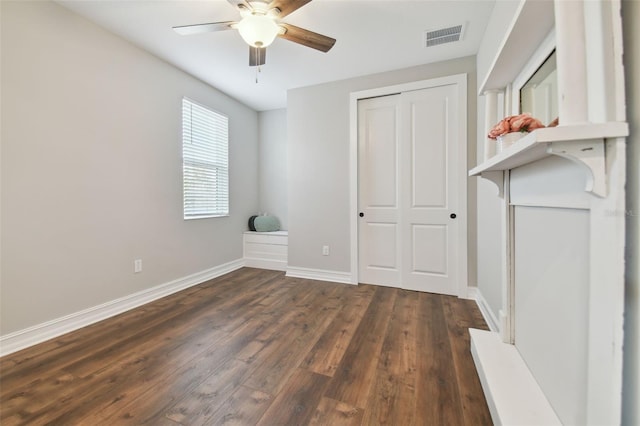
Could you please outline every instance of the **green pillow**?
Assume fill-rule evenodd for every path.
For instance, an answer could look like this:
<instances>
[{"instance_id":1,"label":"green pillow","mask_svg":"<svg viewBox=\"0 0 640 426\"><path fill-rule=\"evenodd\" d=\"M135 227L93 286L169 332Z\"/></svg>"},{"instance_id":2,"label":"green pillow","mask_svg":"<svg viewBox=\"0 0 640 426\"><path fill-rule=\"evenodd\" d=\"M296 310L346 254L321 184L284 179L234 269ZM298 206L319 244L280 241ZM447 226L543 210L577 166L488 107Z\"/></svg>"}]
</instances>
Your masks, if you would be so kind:
<instances>
[{"instance_id":1,"label":"green pillow","mask_svg":"<svg viewBox=\"0 0 640 426\"><path fill-rule=\"evenodd\" d=\"M272 216L257 216L254 221L255 230L258 232L268 232L277 231L280 229L280 225L279 221L276 217Z\"/></svg>"}]
</instances>

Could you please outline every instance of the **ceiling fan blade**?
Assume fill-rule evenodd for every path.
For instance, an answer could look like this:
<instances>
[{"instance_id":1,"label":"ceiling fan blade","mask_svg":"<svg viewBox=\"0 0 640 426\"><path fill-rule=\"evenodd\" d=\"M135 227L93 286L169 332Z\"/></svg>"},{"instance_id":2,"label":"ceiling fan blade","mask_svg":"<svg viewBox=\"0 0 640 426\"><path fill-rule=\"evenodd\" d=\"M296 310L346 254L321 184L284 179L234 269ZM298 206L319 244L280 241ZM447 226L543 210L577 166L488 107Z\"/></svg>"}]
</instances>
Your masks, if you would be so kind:
<instances>
[{"instance_id":1,"label":"ceiling fan blade","mask_svg":"<svg viewBox=\"0 0 640 426\"><path fill-rule=\"evenodd\" d=\"M226 22L206 23L193 25L177 26L173 27L174 31L182 35L187 35L220 31L232 29L231 25L237 23L233 21L224 21Z\"/></svg>"},{"instance_id":2,"label":"ceiling fan blade","mask_svg":"<svg viewBox=\"0 0 640 426\"><path fill-rule=\"evenodd\" d=\"M312 0L273 0L269 5L269 9L278 8L280 11L277 18L281 19L310 2Z\"/></svg>"},{"instance_id":3,"label":"ceiling fan blade","mask_svg":"<svg viewBox=\"0 0 640 426\"><path fill-rule=\"evenodd\" d=\"M249 48L250 55L249 60L249 66L257 66L264 65L266 61L266 48L258 48L251 46Z\"/></svg>"},{"instance_id":4,"label":"ceiling fan blade","mask_svg":"<svg viewBox=\"0 0 640 426\"><path fill-rule=\"evenodd\" d=\"M280 26L286 29L285 33L277 35L280 37L299 44L319 50L323 52L327 52L332 48L336 41L335 39L301 28L285 23L279 23Z\"/></svg>"}]
</instances>

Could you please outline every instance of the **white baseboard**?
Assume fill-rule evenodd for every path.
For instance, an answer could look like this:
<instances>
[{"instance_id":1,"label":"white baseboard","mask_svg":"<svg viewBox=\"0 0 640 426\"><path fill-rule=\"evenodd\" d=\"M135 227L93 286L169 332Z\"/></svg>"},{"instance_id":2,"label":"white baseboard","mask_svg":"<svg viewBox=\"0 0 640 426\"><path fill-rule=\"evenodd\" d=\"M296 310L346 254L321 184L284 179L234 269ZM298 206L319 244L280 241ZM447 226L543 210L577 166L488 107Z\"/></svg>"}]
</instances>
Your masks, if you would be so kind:
<instances>
[{"instance_id":1,"label":"white baseboard","mask_svg":"<svg viewBox=\"0 0 640 426\"><path fill-rule=\"evenodd\" d=\"M287 261L254 258L244 257L245 266L255 268L283 271L287 270Z\"/></svg>"},{"instance_id":2,"label":"white baseboard","mask_svg":"<svg viewBox=\"0 0 640 426\"><path fill-rule=\"evenodd\" d=\"M498 333L474 329L469 329L471 340L471 351L492 418L494 425L560 425L561 423L515 346L503 343Z\"/></svg>"},{"instance_id":3,"label":"white baseboard","mask_svg":"<svg viewBox=\"0 0 640 426\"><path fill-rule=\"evenodd\" d=\"M489 328L493 332L501 332L500 324L494 314L478 287L469 287L469 298L475 300L483 317Z\"/></svg>"},{"instance_id":4,"label":"white baseboard","mask_svg":"<svg viewBox=\"0 0 640 426\"><path fill-rule=\"evenodd\" d=\"M92 324L185 289L241 268L245 265L244 260L240 259L221 265L166 283L96 306L62 317L21 330L0 337L0 357L9 354Z\"/></svg>"},{"instance_id":5,"label":"white baseboard","mask_svg":"<svg viewBox=\"0 0 640 426\"><path fill-rule=\"evenodd\" d=\"M331 271L296 267L288 267L287 269L286 276L290 277L324 281L341 283L346 284L353 284L351 274L346 272Z\"/></svg>"}]
</instances>

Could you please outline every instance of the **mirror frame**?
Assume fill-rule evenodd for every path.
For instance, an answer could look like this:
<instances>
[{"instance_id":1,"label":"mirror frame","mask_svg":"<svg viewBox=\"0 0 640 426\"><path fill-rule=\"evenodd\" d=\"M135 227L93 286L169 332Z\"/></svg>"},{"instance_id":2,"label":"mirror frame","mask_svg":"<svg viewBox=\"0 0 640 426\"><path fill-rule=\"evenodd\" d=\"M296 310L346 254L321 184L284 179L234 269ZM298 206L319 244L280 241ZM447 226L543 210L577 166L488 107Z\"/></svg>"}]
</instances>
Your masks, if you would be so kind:
<instances>
[{"instance_id":1,"label":"mirror frame","mask_svg":"<svg viewBox=\"0 0 640 426\"><path fill-rule=\"evenodd\" d=\"M509 115L515 115L520 114L520 92L523 87L531 78L556 48L556 44L555 29L552 29L528 62L512 83L510 111L504 111Z\"/></svg>"}]
</instances>

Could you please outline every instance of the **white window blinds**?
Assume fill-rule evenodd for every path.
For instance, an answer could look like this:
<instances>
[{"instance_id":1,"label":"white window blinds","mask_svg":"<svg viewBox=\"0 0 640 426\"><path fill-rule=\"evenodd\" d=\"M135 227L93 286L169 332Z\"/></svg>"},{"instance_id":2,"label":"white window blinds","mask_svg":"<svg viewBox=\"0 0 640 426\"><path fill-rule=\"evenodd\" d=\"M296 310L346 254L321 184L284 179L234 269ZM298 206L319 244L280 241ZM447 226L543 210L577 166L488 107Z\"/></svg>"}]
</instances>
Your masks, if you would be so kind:
<instances>
[{"instance_id":1,"label":"white window blinds","mask_svg":"<svg viewBox=\"0 0 640 426\"><path fill-rule=\"evenodd\" d=\"M193 102L183 97L183 175L184 219L190 219L217 216L224 216L229 214L228 143L228 118Z\"/></svg>"}]
</instances>

